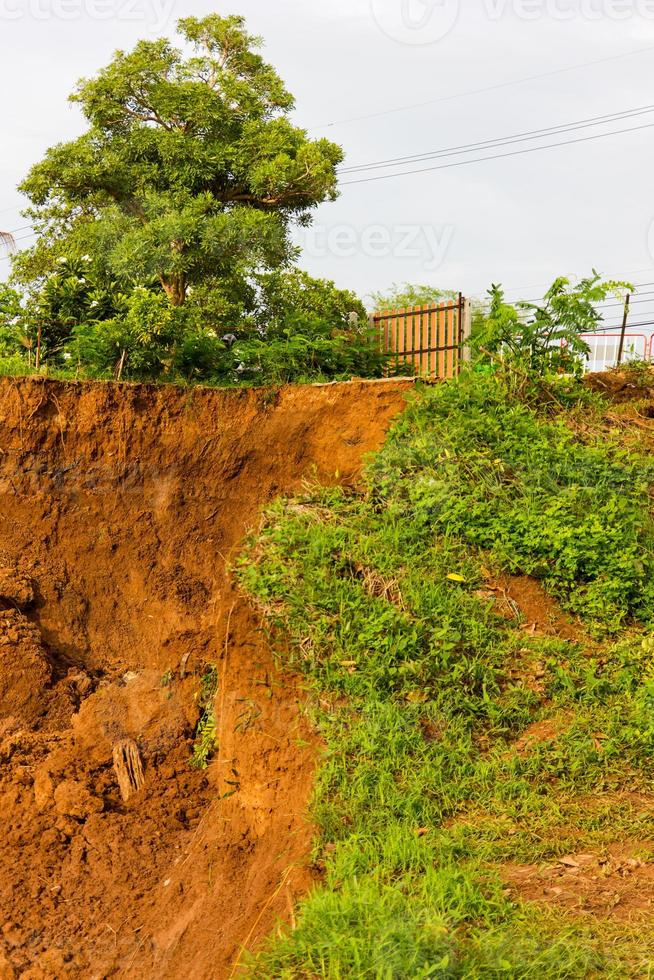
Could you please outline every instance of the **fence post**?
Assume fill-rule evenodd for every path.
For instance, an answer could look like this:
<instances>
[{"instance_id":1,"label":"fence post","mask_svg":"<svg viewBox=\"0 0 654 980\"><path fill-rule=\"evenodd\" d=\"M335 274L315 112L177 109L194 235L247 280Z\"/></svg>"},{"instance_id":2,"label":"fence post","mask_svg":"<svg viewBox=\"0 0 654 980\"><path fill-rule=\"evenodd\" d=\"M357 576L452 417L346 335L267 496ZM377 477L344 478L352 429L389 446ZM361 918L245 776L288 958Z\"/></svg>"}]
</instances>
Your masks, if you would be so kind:
<instances>
[{"instance_id":1,"label":"fence post","mask_svg":"<svg viewBox=\"0 0 654 980\"><path fill-rule=\"evenodd\" d=\"M471 350L469 342L472 330L472 315L471 300L462 298L461 301L461 361L464 363L469 363L471 359Z\"/></svg>"}]
</instances>

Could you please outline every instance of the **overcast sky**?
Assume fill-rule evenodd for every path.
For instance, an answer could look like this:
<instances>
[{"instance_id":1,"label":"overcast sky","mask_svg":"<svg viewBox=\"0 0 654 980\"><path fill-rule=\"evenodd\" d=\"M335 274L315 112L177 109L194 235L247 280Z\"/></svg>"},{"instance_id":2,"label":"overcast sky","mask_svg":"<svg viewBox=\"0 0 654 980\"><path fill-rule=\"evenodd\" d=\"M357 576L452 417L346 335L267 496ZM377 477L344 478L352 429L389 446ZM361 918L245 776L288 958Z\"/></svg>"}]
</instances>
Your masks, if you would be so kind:
<instances>
[{"instance_id":1,"label":"overcast sky","mask_svg":"<svg viewBox=\"0 0 654 980\"><path fill-rule=\"evenodd\" d=\"M20 229L18 181L51 144L77 136L84 122L66 99L78 78L96 73L118 47L130 48L138 38L173 34L176 18L213 12L244 14L252 32L264 36L266 57L275 65L297 99L296 122L345 146L347 167L497 138L654 104L654 0L283 0L234 0L218 7L207 0L0 0L3 91L3 138L0 159L0 228ZM556 274L584 275L594 266L607 275L654 282L654 233L654 127L499 160L344 186L338 202L317 209L313 233L302 235L304 267L364 295L398 282L428 283L473 294L482 294L491 282L504 282L510 295L535 296ZM548 142L654 123L653 114L581 131Z\"/></svg>"}]
</instances>

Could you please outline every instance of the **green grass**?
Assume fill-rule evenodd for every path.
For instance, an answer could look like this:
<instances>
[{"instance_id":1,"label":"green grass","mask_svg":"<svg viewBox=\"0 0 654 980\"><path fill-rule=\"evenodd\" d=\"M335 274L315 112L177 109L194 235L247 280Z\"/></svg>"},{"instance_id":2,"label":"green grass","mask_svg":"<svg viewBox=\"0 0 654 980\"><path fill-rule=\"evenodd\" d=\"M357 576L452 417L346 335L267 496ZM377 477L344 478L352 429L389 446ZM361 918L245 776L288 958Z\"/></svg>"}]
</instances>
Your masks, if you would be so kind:
<instances>
[{"instance_id":1,"label":"green grass","mask_svg":"<svg viewBox=\"0 0 654 980\"><path fill-rule=\"evenodd\" d=\"M654 592L653 529L648 494L654 475L652 461L592 433L604 407L597 400L562 382L547 413L515 398L499 378L470 375L455 383L422 390L369 468L364 493L319 488L270 507L260 534L250 542L238 569L243 586L265 610L270 626L293 640L287 662L304 672L314 693L314 721L327 745L317 777L313 811L319 830L315 858L324 871L324 883L301 905L296 928L273 940L249 967L254 977L322 978L533 977L648 976L654 941L588 919L576 920L511 898L500 879L502 861L539 862L625 838L654 839L654 813L629 804L629 793L650 791L654 769L654 674L650 628ZM499 614L484 588L485 579L499 569L534 575L570 609L583 616L596 639L582 646L557 638L534 637ZM555 736L517 752L515 742L535 720L556 720Z\"/></svg>"}]
</instances>

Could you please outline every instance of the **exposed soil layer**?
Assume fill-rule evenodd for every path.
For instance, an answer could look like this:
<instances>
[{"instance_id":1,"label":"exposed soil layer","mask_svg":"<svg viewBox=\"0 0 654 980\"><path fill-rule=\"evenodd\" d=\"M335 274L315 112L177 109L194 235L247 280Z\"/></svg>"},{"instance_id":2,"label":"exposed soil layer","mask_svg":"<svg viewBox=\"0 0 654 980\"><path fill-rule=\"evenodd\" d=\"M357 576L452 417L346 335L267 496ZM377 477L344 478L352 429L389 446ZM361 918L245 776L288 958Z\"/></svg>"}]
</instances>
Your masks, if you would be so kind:
<instances>
[{"instance_id":1,"label":"exposed soil layer","mask_svg":"<svg viewBox=\"0 0 654 980\"><path fill-rule=\"evenodd\" d=\"M636 370L628 366L603 372L588 374L584 380L588 387L606 396L614 402L625 402L646 399L654 399L654 368L643 365Z\"/></svg>"},{"instance_id":2,"label":"exposed soil layer","mask_svg":"<svg viewBox=\"0 0 654 980\"><path fill-rule=\"evenodd\" d=\"M644 853L651 852L651 843L640 842L631 846L627 843L613 845L602 853L583 853L567 855L556 862L545 865L503 865L500 872L513 894L523 899L551 904L571 912L621 920L631 920L645 914L651 915L654 910L654 862L643 857Z\"/></svg>"},{"instance_id":3,"label":"exposed soil layer","mask_svg":"<svg viewBox=\"0 0 654 980\"><path fill-rule=\"evenodd\" d=\"M482 592L483 596L493 599L498 613L509 619L520 618L524 630L532 635L559 636L574 642L580 639L587 643L587 637L581 625L563 611L557 601L550 596L539 581L528 576L517 576L505 575L496 580L489 581Z\"/></svg>"},{"instance_id":4,"label":"exposed soil layer","mask_svg":"<svg viewBox=\"0 0 654 980\"><path fill-rule=\"evenodd\" d=\"M227 567L248 528L256 525L262 505L309 477L325 482L355 482L365 454L379 447L393 418L403 410L410 381L366 382L265 391L222 391L1 379L0 384L0 820L0 978L98 977L221 978L233 975L243 947L251 949L279 918L291 916L294 899L311 885L313 873L308 863L312 830L306 819L317 748L302 712L303 695L297 678L277 673L257 615L232 588ZM204 772L190 767L202 672L209 663L218 667L218 755ZM125 800L114 765L114 748L133 744L143 766L145 785Z\"/></svg>"}]
</instances>

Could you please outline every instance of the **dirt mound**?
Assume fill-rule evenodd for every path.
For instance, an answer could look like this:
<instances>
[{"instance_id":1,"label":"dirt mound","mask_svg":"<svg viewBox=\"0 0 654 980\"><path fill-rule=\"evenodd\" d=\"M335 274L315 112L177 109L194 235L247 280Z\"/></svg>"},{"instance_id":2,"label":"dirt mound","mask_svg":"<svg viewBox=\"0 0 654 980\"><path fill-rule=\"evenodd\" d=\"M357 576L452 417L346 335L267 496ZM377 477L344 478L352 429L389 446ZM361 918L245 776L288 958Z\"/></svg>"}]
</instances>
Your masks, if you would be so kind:
<instances>
[{"instance_id":1,"label":"dirt mound","mask_svg":"<svg viewBox=\"0 0 654 980\"><path fill-rule=\"evenodd\" d=\"M244 947L251 948L313 881L307 861L312 834L306 815L317 745L301 714L302 693L296 679L277 673L257 616L233 590L227 568L238 545L266 502L309 477L326 482L354 482L365 454L380 445L392 418L402 410L410 382L357 383L266 391L217 391L137 386L95 385L0 379L0 814L4 829L0 845L0 975L28 978L91 977L228 977ZM218 751L207 771L189 766L200 710L198 698L207 664L217 671L216 720ZM127 745L143 775L126 795L117 768Z\"/></svg>"},{"instance_id":2,"label":"dirt mound","mask_svg":"<svg viewBox=\"0 0 654 980\"><path fill-rule=\"evenodd\" d=\"M524 630L532 635L558 636L574 642L582 639L587 643L587 637L581 625L565 614L557 602L545 590L541 582L528 576L505 575L496 580L490 579L479 593L481 597L492 599L499 614L509 619L520 617Z\"/></svg>"},{"instance_id":3,"label":"dirt mound","mask_svg":"<svg viewBox=\"0 0 654 980\"><path fill-rule=\"evenodd\" d=\"M587 387L604 395L614 402L626 402L634 400L654 399L654 367L639 363L631 366L627 364L607 371L588 374L583 381Z\"/></svg>"}]
</instances>

